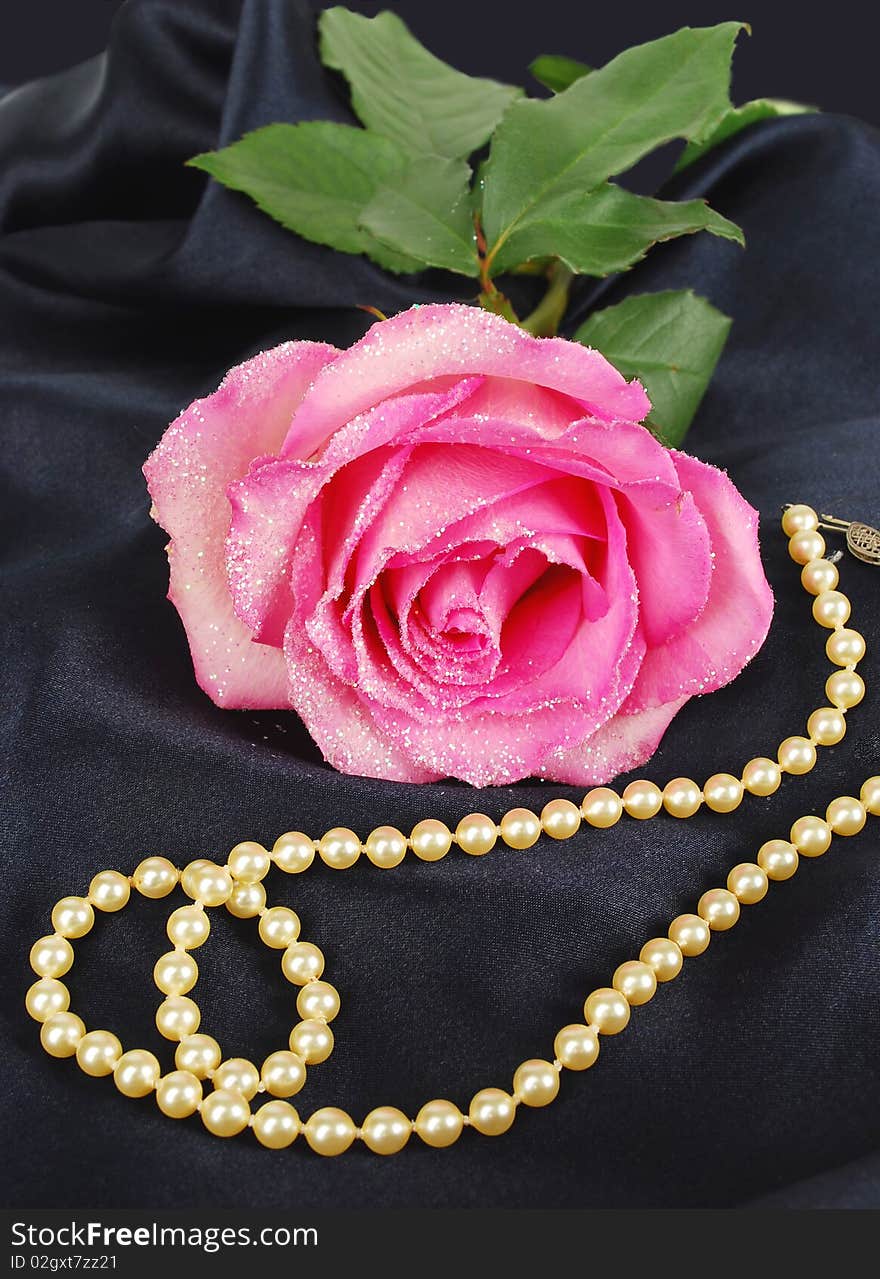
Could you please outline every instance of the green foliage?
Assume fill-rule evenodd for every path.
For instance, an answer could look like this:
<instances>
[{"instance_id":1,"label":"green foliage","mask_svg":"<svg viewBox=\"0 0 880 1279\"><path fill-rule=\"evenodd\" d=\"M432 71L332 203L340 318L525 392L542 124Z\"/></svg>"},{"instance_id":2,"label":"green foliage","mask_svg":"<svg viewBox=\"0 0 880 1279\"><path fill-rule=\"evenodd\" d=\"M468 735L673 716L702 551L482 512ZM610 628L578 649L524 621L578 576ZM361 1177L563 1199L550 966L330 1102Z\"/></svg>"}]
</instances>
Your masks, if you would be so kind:
<instances>
[{"instance_id":1,"label":"green foliage","mask_svg":"<svg viewBox=\"0 0 880 1279\"><path fill-rule=\"evenodd\" d=\"M529 69L531 75L541 84L555 93L561 92L577 80L590 73L592 69L582 62L560 55L541 55L530 64Z\"/></svg>"},{"instance_id":2,"label":"green foliage","mask_svg":"<svg viewBox=\"0 0 880 1279\"><path fill-rule=\"evenodd\" d=\"M620 303L593 313L574 335L576 340L601 351L626 377L637 376L643 382L653 405L648 423L665 445L678 446L682 441L708 385L727 338L732 321L692 291L669 291L633 296Z\"/></svg>"},{"instance_id":3,"label":"green foliage","mask_svg":"<svg viewBox=\"0 0 880 1279\"><path fill-rule=\"evenodd\" d=\"M369 129L391 139L413 155L421 157L427 153L452 158L466 157L486 142L512 100L521 95L523 90L462 74L435 57L416 40L400 18L387 10L371 20L340 7L327 10L320 17L320 48L323 64L343 73L351 87L353 108L361 121Z\"/></svg>"},{"instance_id":4,"label":"green foliage","mask_svg":"<svg viewBox=\"0 0 880 1279\"><path fill-rule=\"evenodd\" d=\"M428 157L413 162L394 184L384 185L364 209L360 218L361 228L390 248L426 264L473 277L480 275L470 191L471 170L466 161Z\"/></svg>"},{"instance_id":5,"label":"green foliage","mask_svg":"<svg viewBox=\"0 0 880 1279\"><path fill-rule=\"evenodd\" d=\"M676 166L676 173L688 166L712 149L754 123L769 119L814 112L816 108L784 100L768 99L755 99L739 107L730 106L708 136L688 143L681 155Z\"/></svg>"},{"instance_id":6,"label":"green foliage","mask_svg":"<svg viewBox=\"0 0 880 1279\"><path fill-rule=\"evenodd\" d=\"M686 141L680 169L755 120L807 109L763 99L735 109L729 99L730 59L742 23L687 29L627 50L598 70L564 56L544 55L531 64L531 74L555 96L527 99L521 89L461 73L426 50L393 12L369 19L337 6L319 16L320 54L325 65L345 77L359 126L318 121L272 124L189 162L229 188L245 193L264 211L296 234L341 252L366 255L384 269L402 273L438 268L480 280L479 303L539 334L555 332L565 313L571 279L578 274L599 277L632 267L656 242L702 231L743 244L742 231L702 200L664 201L633 194L613 181L654 149L676 138ZM600 348L625 374L643 377L654 404L651 423L669 444L681 441L720 354L731 322L691 292L638 296L592 316L575 336ZM532 315L520 320L494 280L507 273L547 275L548 293ZM474 176L472 156L488 145Z\"/></svg>"},{"instance_id":7,"label":"green foliage","mask_svg":"<svg viewBox=\"0 0 880 1279\"><path fill-rule=\"evenodd\" d=\"M684 29L672 35L629 50L547 101L523 100L512 104L494 134L485 176L483 219L492 264L499 271L525 256L516 244L561 201L592 191L610 177L624 172L650 151L674 138L702 138L716 125L727 109L730 59L740 23L727 23L707 29Z\"/></svg>"},{"instance_id":8,"label":"green foliage","mask_svg":"<svg viewBox=\"0 0 880 1279\"><path fill-rule=\"evenodd\" d=\"M523 261L555 255L577 273L592 276L603 276L626 269L642 258L653 243L704 230L744 245L743 235L739 227L710 208L705 201L668 202L636 195L613 183L605 183L588 194L568 192L543 203L540 216L529 217L501 246L493 262L494 272L500 272Z\"/></svg>"},{"instance_id":9,"label":"green foliage","mask_svg":"<svg viewBox=\"0 0 880 1279\"><path fill-rule=\"evenodd\" d=\"M308 122L296 125L274 124L252 132L224 149L196 156L188 163L207 172L226 186L247 193L259 207L287 228L308 239L348 253L366 253L384 267L396 271L416 270L421 263L394 252L360 226L360 214L384 184L400 178L409 160L396 144L377 134L350 126L327 122Z\"/></svg>"}]
</instances>

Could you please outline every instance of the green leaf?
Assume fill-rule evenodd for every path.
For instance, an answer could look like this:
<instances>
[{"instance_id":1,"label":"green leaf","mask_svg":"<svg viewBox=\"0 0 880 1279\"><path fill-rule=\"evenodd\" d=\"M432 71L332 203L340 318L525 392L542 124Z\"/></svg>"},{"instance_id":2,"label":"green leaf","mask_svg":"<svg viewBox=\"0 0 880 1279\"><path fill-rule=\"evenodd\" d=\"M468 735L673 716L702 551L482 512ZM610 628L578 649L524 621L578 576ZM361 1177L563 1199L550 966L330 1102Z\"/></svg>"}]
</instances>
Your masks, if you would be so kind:
<instances>
[{"instance_id":1,"label":"green leaf","mask_svg":"<svg viewBox=\"0 0 880 1279\"><path fill-rule=\"evenodd\" d=\"M532 76L545 87L556 93L562 92L577 80L590 73L592 69L582 62L560 55L541 55L530 64L529 69Z\"/></svg>"},{"instance_id":2,"label":"green leaf","mask_svg":"<svg viewBox=\"0 0 880 1279\"><path fill-rule=\"evenodd\" d=\"M676 165L675 172L679 171L690 165L710 150L752 124L768 119L815 112L817 108L810 106L778 99L755 99L739 107L731 106L712 131L704 138L691 141L685 148Z\"/></svg>"},{"instance_id":3,"label":"green leaf","mask_svg":"<svg viewBox=\"0 0 880 1279\"><path fill-rule=\"evenodd\" d=\"M245 135L242 139L221 150L198 155L187 163L207 172L224 185L249 195L263 211L302 237L351 254L365 253L383 266L399 273L418 270L423 264L415 258L392 250L360 225L361 212L384 183L393 183L405 170L410 160L393 142L359 128L328 122L308 122L299 124L273 124Z\"/></svg>"},{"instance_id":4,"label":"green leaf","mask_svg":"<svg viewBox=\"0 0 880 1279\"><path fill-rule=\"evenodd\" d=\"M607 65L582 78L552 99L513 102L494 134L489 160L486 166L483 223L492 255L497 256L507 239L542 217L544 206L575 193L581 195L627 169L656 146L678 137L698 138L711 131L729 106L729 64L740 23L731 22L708 28L688 29L624 52Z\"/></svg>"},{"instance_id":5,"label":"green leaf","mask_svg":"<svg viewBox=\"0 0 880 1279\"><path fill-rule=\"evenodd\" d=\"M500 272L530 259L556 255L576 273L593 276L603 276L626 269L642 258L654 243L705 230L744 245L742 230L699 199L685 202L662 201L634 194L614 183L606 183L588 194L570 193L544 202L540 216L523 223L503 244L493 262L493 272Z\"/></svg>"},{"instance_id":6,"label":"green leaf","mask_svg":"<svg viewBox=\"0 0 880 1279\"><path fill-rule=\"evenodd\" d=\"M415 39L401 19L387 10L371 20L339 6L322 12L319 20L321 58L325 65L343 73L351 87L353 108L365 126L396 142L413 156L430 153L451 158L466 157L487 140L507 108L523 91L494 81L469 77L436 58Z\"/></svg>"},{"instance_id":7,"label":"green leaf","mask_svg":"<svg viewBox=\"0 0 880 1279\"><path fill-rule=\"evenodd\" d=\"M642 381L653 404L648 423L662 442L670 446L680 445L696 412L727 339L731 321L708 302L690 291L672 291L634 296L590 316L574 335L576 340L600 351L626 377L636 376Z\"/></svg>"},{"instance_id":8,"label":"green leaf","mask_svg":"<svg viewBox=\"0 0 880 1279\"><path fill-rule=\"evenodd\" d=\"M419 259L424 263L469 276L479 276L479 266L470 197L470 166L463 160L426 157L412 163L402 176L380 189L361 214L360 224L368 233L394 250Z\"/></svg>"}]
</instances>

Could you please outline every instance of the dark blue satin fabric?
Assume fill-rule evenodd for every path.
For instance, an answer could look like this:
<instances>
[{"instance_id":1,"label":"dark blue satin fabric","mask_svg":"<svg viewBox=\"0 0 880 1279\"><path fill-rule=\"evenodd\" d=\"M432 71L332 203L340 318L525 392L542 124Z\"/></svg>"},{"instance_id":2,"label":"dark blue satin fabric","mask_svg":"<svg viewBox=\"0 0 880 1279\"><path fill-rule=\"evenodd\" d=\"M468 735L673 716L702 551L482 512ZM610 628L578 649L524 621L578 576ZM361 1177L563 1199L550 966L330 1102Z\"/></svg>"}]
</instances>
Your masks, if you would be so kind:
<instances>
[{"instance_id":1,"label":"dark blue satin fabric","mask_svg":"<svg viewBox=\"0 0 880 1279\"><path fill-rule=\"evenodd\" d=\"M520 1114L509 1135L494 1142L466 1134L452 1152L434 1153L417 1142L389 1162L360 1151L322 1163L300 1142L282 1155L208 1137L197 1120L179 1124L44 1055L23 1006L30 941L47 930L50 904L107 865L129 870L144 853L221 856L237 839L348 824L365 834L375 824L543 803L539 785L476 793L458 785L404 786L338 775L324 765L293 715L222 712L195 687L182 628L166 596L164 536L150 521L140 466L170 418L244 356L288 337L352 342L367 326L360 302L391 312L417 300L463 297L469 286L439 273L407 280L299 240L181 163L189 156L272 120L349 119L342 88L317 66L310 13L292 0L140 0L123 10L108 54L59 77L17 90L0 103L0 364L6 769L0 938L4 1051L4 1203L35 1206L844 1206L880 1206L878 824L802 869L644 1008L586 1076L567 1076L551 1110ZM765 840L880 770L877 700L880 572L848 560L841 577L871 648L863 667L869 690L845 741L769 800L748 800L735 816L629 823L555 846L379 872L368 866L270 879L270 899L295 905L343 997L334 1056L312 1072L299 1109L340 1103L358 1117L382 1102L413 1111L437 1094L460 1102L488 1083L506 1087L519 1059L551 1053L555 1028L579 1017L584 995ZM823 697L824 647L778 529L779 504L798 500L880 524L876 299L880 292L878 135L853 119L811 116L755 127L676 181L674 195L703 196L746 229L748 251L703 235L664 246L623 280L580 290L578 308L647 290L691 286L735 317L731 342L687 442L691 452L725 467L763 516L762 548L778 606L768 645L734 685L683 710L645 773L658 780L737 767L801 726ZM218 916L199 960L203 1026L233 1054L261 1057L287 1040L295 995L251 925ZM165 904L141 902L79 942L71 987L84 1019L171 1058L154 1027L153 961L164 949Z\"/></svg>"}]
</instances>

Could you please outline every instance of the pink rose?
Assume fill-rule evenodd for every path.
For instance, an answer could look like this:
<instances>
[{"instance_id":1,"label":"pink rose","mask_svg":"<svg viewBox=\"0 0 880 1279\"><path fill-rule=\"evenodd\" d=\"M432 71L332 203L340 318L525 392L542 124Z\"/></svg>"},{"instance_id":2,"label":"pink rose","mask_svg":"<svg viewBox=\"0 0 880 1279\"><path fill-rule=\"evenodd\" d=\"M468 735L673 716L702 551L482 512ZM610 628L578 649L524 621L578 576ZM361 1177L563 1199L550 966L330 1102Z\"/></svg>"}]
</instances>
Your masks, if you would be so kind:
<instances>
[{"instance_id":1,"label":"pink rose","mask_svg":"<svg viewBox=\"0 0 880 1279\"><path fill-rule=\"evenodd\" d=\"M420 783L452 775L478 785L508 783L533 775L591 785L645 762L687 698L719 688L738 674L766 637L773 602L757 550L757 515L723 472L682 453L667 450L640 424L650 405L639 382L627 383L599 353L563 339L535 339L499 317L462 305L420 306L376 325L349 351L306 342L285 343L233 369L214 394L193 404L170 426L144 468L158 520L170 535L170 595L185 624L199 684L220 707L295 708L330 763L343 771Z\"/></svg>"}]
</instances>

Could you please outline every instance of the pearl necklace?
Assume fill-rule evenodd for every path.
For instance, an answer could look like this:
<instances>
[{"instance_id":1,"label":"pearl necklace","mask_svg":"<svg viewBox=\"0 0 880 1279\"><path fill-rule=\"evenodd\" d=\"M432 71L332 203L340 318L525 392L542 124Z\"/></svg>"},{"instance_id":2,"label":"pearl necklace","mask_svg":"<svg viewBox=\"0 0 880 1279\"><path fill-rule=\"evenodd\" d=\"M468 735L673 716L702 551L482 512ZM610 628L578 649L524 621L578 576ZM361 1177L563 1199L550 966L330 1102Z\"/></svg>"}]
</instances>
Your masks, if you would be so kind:
<instances>
[{"instance_id":1,"label":"pearl necklace","mask_svg":"<svg viewBox=\"0 0 880 1279\"><path fill-rule=\"evenodd\" d=\"M704 953L714 931L728 931L739 919L742 906L761 902L771 883L791 879L801 859L824 855L835 837L856 835L870 814L880 817L880 775L865 780L858 799L844 795L829 803L825 817L803 816L794 823L787 839L769 839L753 861L733 866L724 887L704 891L695 910L672 919L666 937L653 938L614 972L610 986L594 990L584 1002L583 1021L564 1026L555 1036L553 1060L529 1059L516 1067L510 1092L492 1086L477 1091L465 1113L445 1098L426 1102L413 1120L391 1105L372 1109L359 1128L346 1112L333 1106L316 1109L304 1123L288 1100L306 1084L307 1068L325 1061L335 1045L330 1024L341 1008L338 991L323 979L324 956L317 946L301 938L298 914L284 906L267 907L263 880L272 865L290 874L305 871L317 856L332 869L349 869L363 854L383 870L401 864L408 850L423 861L440 861L454 844L472 857L487 854L500 838L510 849L527 850L544 834L556 840L572 837L583 825L609 829L625 814L642 821L664 810L677 819L691 816L704 804L717 813L733 812L747 793L764 797L778 790L783 773L804 775L816 764L816 746L833 746L845 736L847 711L861 702L866 688L855 668L866 651L863 636L847 627L851 603L838 589L838 569L826 555L820 527L846 530L848 547L861 559L880 564L880 534L864 525L844 525L799 504L784 509L782 524L818 624L830 630L825 652L836 668L825 684L829 704L809 715L806 735L786 737L775 758L753 758L738 776L718 772L702 786L680 777L661 788L647 780L632 781L620 795L607 786L590 790L580 806L563 797L550 800L538 815L525 808L510 809L497 824L484 814L469 813L452 832L442 821L420 820L409 837L390 825L376 828L362 844L354 832L337 826L315 841L299 831L282 834L270 852L251 840L235 845L223 866L201 858L179 870L165 857L147 856L129 877L110 869L94 875L86 896L64 896L51 911L53 933L35 942L29 960L39 979L27 990L26 1009L39 1024L42 1047L54 1058L74 1057L86 1075L112 1076L120 1093L133 1098L154 1093L161 1112L178 1120L199 1112L208 1131L229 1138L251 1127L261 1145L275 1150L289 1146L301 1131L312 1150L327 1157L343 1153L359 1138L375 1154L400 1152L414 1131L431 1148L452 1146L466 1125L489 1137L510 1129L518 1106L543 1107L557 1098L562 1070L585 1071L597 1061L601 1036L623 1032L632 1012L682 971L684 959ZM163 1075L158 1058L144 1048L124 1051L116 1034L102 1029L88 1031L70 1007L70 993L61 979L73 964L72 942L90 932L97 912L114 913L129 903L132 887L147 899L165 898L179 884L192 901L170 913L166 929L173 948L156 961L153 980L164 997L155 1017L160 1034L177 1044L173 1070ZM282 974L299 989L296 1006L301 1019L291 1030L287 1048L271 1053L259 1069L244 1057L224 1060L217 1040L199 1031L201 1010L189 995L199 976L192 953L207 940L211 929L207 910L223 905L236 918L258 918L259 939L281 953ZM252 1114L250 1103L259 1092L271 1097Z\"/></svg>"}]
</instances>

